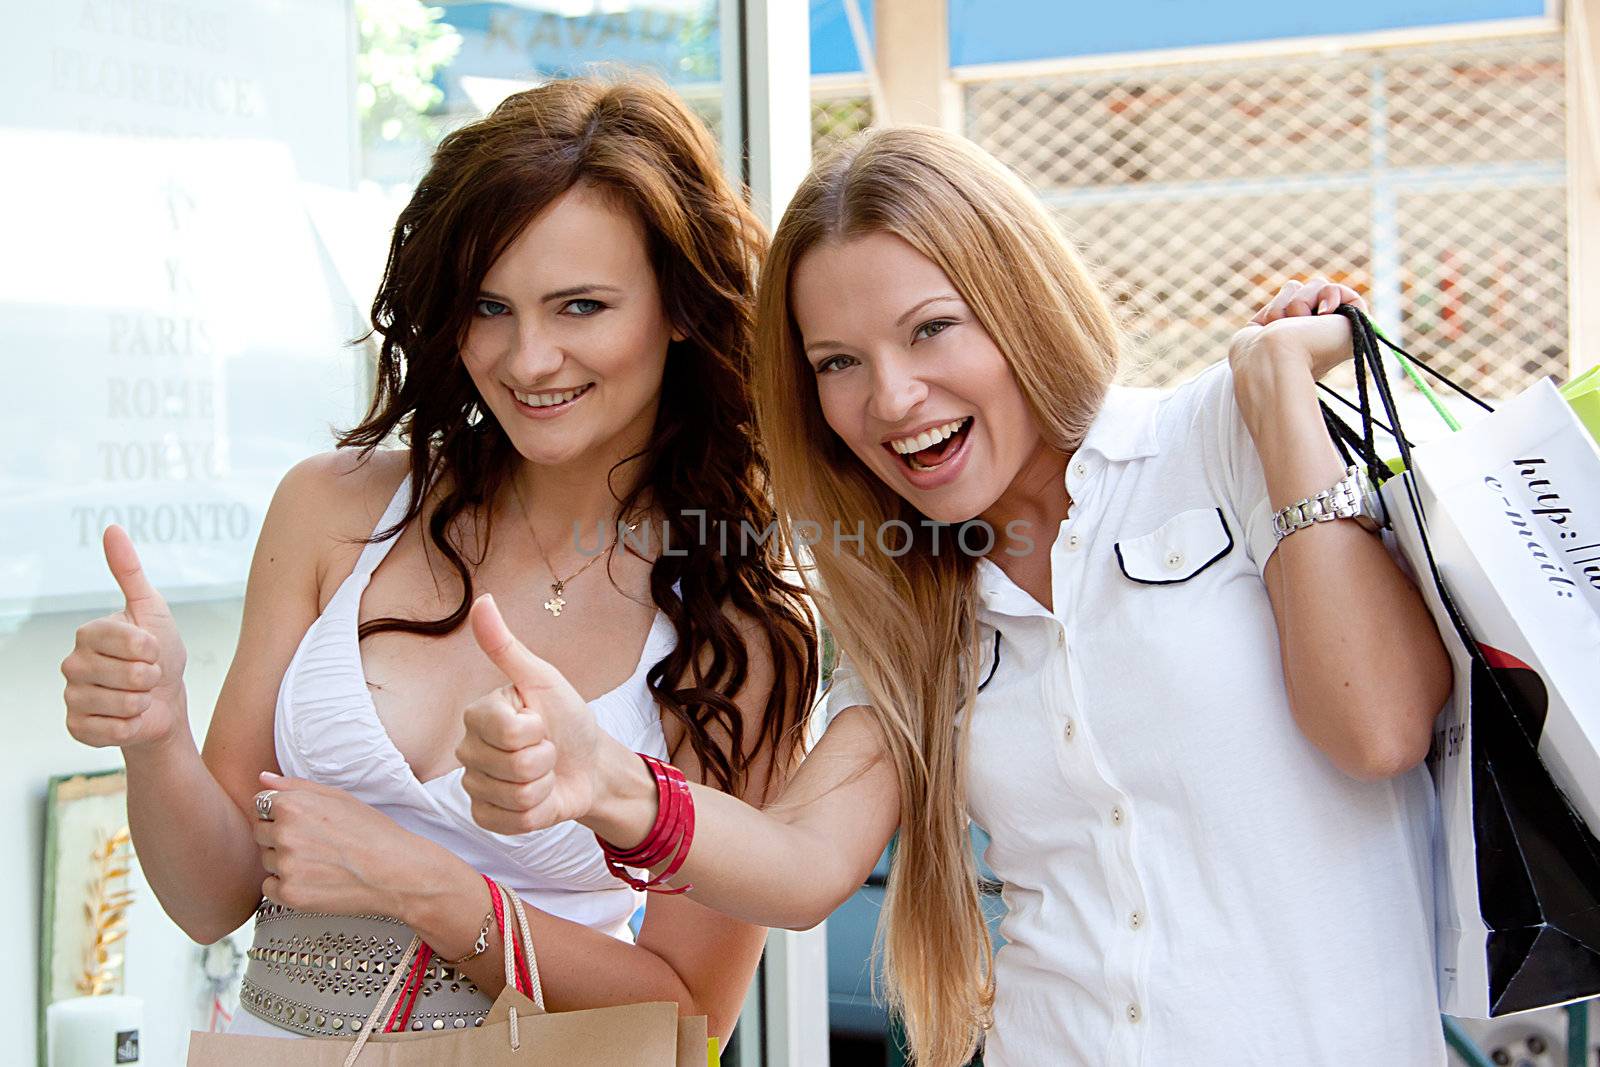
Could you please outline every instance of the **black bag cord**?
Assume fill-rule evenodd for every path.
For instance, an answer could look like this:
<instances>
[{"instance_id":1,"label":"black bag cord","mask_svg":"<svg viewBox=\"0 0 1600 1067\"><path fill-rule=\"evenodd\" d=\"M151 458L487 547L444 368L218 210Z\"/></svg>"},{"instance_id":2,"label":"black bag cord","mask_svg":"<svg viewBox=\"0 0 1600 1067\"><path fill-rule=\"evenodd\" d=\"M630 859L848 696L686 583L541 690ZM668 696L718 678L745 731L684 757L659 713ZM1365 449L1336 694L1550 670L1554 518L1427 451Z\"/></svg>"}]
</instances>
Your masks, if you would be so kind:
<instances>
[{"instance_id":1,"label":"black bag cord","mask_svg":"<svg viewBox=\"0 0 1600 1067\"><path fill-rule=\"evenodd\" d=\"M1318 381L1317 387L1323 394L1348 408L1359 416L1363 415L1361 408L1344 396L1323 383ZM1372 417L1372 421L1377 428L1382 430L1391 437L1397 436L1396 431L1387 424ZM1336 415L1332 421L1338 423L1345 432L1354 433ZM1339 433L1331 425L1330 433ZM1370 416L1370 412L1365 413Z\"/></svg>"},{"instance_id":2,"label":"black bag cord","mask_svg":"<svg viewBox=\"0 0 1600 1067\"><path fill-rule=\"evenodd\" d=\"M1368 379L1369 364L1367 359L1357 358L1354 362L1357 404L1363 415L1361 422L1363 454L1366 460L1368 477L1375 485L1381 484L1381 479L1387 478L1387 467L1377 455L1375 439L1374 419L1370 415L1372 408L1369 392ZM1380 362L1374 360L1372 366L1376 368L1376 375L1381 381L1385 377ZM1399 430L1399 424L1395 413L1390 412L1390 424ZM1352 321L1352 339L1354 336L1354 325Z\"/></svg>"},{"instance_id":3,"label":"black bag cord","mask_svg":"<svg viewBox=\"0 0 1600 1067\"><path fill-rule=\"evenodd\" d=\"M1359 437L1336 415L1323 403L1322 408L1323 420L1333 442L1346 466L1356 465L1356 459L1350 450L1350 438L1357 438L1355 443L1359 444Z\"/></svg>"},{"instance_id":4,"label":"black bag cord","mask_svg":"<svg viewBox=\"0 0 1600 1067\"><path fill-rule=\"evenodd\" d=\"M1371 369L1373 387L1394 430L1394 436L1406 473L1401 476L1410 508L1415 519L1429 575L1453 628L1473 661L1496 692L1508 715L1515 706L1461 614L1440 573L1427 532L1426 513L1416 486L1410 440L1404 434L1391 385L1384 372L1379 338L1366 316L1353 306L1345 305L1337 310L1350 321L1358 387L1364 379L1366 369ZM1374 422L1369 398L1363 393L1360 398L1365 433L1361 435L1364 448ZM1385 481L1394 474L1374 451L1362 457ZM1323 403L1324 420L1339 418ZM1518 731L1532 746L1535 739L1527 738L1519 723ZM1492 411L1488 404L1474 398L1475 403ZM1352 438L1356 433L1346 425L1345 430ZM1456 391L1468 395L1463 389L1450 383ZM1409 354L1401 352L1405 358L1415 360ZM1402 351L1396 346L1389 344L1397 353Z\"/></svg>"},{"instance_id":5,"label":"black bag cord","mask_svg":"<svg viewBox=\"0 0 1600 1067\"><path fill-rule=\"evenodd\" d=\"M1381 335L1372 327L1369 320L1368 326L1376 340L1472 403L1491 413L1495 410L1491 405L1437 370Z\"/></svg>"}]
</instances>

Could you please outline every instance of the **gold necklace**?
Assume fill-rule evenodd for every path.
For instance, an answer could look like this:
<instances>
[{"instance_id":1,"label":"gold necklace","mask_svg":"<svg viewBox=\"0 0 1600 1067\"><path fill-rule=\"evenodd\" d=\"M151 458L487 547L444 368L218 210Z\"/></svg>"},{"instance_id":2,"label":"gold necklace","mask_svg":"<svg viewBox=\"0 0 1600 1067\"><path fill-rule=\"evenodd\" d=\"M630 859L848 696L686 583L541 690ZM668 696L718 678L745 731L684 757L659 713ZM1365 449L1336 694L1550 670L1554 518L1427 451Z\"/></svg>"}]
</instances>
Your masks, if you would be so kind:
<instances>
[{"instance_id":1,"label":"gold necklace","mask_svg":"<svg viewBox=\"0 0 1600 1067\"><path fill-rule=\"evenodd\" d=\"M609 549L602 550L570 575L563 577L558 575L534 528L518 483L513 476L512 485L531 537L537 549L540 553L553 580L550 584L553 596L542 603L542 607L554 617L559 618L567 602L563 595L567 583L577 578L601 558L609 553ZM635 521L627 526L629 533L634 532L639 524ZM617 541L613 540L611 548L615 547Z\"/></svg>"}]
</instances>

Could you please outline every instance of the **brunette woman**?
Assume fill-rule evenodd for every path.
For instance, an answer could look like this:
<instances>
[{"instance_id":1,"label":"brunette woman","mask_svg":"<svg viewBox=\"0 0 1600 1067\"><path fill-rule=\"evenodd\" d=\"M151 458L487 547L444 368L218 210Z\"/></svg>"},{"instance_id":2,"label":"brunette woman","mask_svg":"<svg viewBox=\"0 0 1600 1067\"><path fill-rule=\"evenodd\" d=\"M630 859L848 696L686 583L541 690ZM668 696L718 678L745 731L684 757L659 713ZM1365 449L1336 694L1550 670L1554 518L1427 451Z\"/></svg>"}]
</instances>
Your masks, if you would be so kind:
<instances>
[{"instance_id":1,"label":"brunette woman","mask_svg":"<svg viewBox=\"0 0 1600 1067\"><path fill-rule=\"evenodd\" d=\"M255 914L257 926L236 1031L347 1036L364 1020L399 950L415 931L436 954L408 1023L412 1029L473 1026L503 984L486 875L502 880L527 902L552 1010L667 999L729 1033L762 950L764 930L676 895L653 897L636 939L628 923L644 896L610 876L593 835L572 826L504 836L474 825L456 757L465 705L500 682L463 625L475 595L492 594L515 634L561 668L618 743L670 761L693 779L758 805L796 760L800 718L816 691L817 635L772 540L700 538L702 521L765 531L773 518L747 394L754 266L765 236L721 171L718 151L699 119L660 84L571 79L517 94L444 140L396 226L372 322L382 344L371 411L331 452L302 462L286 475L266 516L248 582L239 646L200 750L188 729L182 639L122 530L106 531L106 557L127 599L126 611L84 625L64 665L68 730L85 743L124 749L131 829L144 871L167 913L198 942L214 942Z\"/></svg>"}]
</instances>

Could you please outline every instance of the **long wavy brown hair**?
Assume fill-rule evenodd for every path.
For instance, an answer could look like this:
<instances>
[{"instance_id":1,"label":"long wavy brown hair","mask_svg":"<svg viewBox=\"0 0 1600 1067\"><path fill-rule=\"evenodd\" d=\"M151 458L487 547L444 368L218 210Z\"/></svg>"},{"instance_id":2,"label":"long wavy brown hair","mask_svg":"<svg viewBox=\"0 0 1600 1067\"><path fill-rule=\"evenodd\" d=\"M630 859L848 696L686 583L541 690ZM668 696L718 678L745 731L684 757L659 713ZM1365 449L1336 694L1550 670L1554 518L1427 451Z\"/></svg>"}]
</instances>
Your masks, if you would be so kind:
<instances>
[{"instance_id":1,"label":"long wavy brown hair","mask_svg":"<svg viewBox=\"0 0 1600 1067\"><path fill-rule=\"evenodd\" d=\"M486 117L455 130L439 144L426 174L397 221L371 319L380 341L375 393L364 421L341 435L338 443L369 453L394 434L409 452L410 498L406 512L382 539L427 513L428 540L460 578L463 593L454 610L438 620L380 618L362 624L361 637L390 630L441 636L462 626L474 596L473 571L488 552L490 506L520 457L478 395L458 353L479 285L492 264L529 221L557 197L582 182L608 192L642 221L667 317L686 337L669 345L653 436L636 456L641 474L619 503L618 514L631 514L645 498L663 514L675 552L655 559L650 576L651 598L676 629L676 648L648 670L647 683L655 699L682 723L709 782L740 792L755 752L776 752L770 767L779 773L799 755L801 724L817 685L818 639L808 601L788 573L778 538L701 536L705 529L768 531L776 517L768 497L766 461L755 436L746 384L752 344L754 272L767 236L721 171L717 147L701 121L664 85L632 74L625 80L589 77L558 81L512 95ZM750 639L768 646L775 675L757 738L747 738L732 695L746 685ZM459 530L472 527L471 551Z\"/></svg>"}]
</instances>

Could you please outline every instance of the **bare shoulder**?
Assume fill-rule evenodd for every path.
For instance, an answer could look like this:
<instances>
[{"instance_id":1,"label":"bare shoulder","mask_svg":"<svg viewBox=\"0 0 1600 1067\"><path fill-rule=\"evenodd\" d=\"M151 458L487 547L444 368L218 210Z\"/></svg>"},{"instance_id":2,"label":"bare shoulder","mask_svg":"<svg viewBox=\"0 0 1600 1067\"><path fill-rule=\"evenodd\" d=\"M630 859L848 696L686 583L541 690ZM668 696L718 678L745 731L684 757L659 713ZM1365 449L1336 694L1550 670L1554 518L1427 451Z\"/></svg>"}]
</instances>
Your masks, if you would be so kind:
<instances>
[{"instance_id":1,"label":"bare shoulder","mask_svg":"<svg viewBox=\"0 0 1600 1067\"><path fill-rule=\"evenodd\" d=\"M746 653L748 665L745 684L733 697L743 713L747 732L758 730L764 717L766 704L775 683L774 657L771 638L767 627L754 616L730 605L725 605L722 610L723 617L733 626Z\"/></svg>"},{"instance_id":2,"label":"bare shoulder","mask_svg":"<svg viewBox=\"0 0 1600 1067\"><path fill-rule=\"evenodd\" d=\"M379 519L408 469L408 453L402 450L379 450L364 457L355 449L340 449L311 456L294 465L281 480L274 501L276 507L281 500L285 512L297 518L316 518L318 525L335 526L350 522L366 526L363 537Z\"/></svg>"},{"instance_id":3,"label":"bare shoulder","mask_svg":"<svg viewBox=\"0 0 1600 1067\"><path fill-rule=\"evenodd\" d=\"M408 453L402 450L379 450L363 457L357 449L341 449L314 455L297 463L284 475L275 493L262 532L262 547L277 547L300 558L315 561L318 587L323 586L325 575L346 573L359 553L363 540L371 535L408 469Z\"/></svg>"},{"instance_id":4,"label":"bare shoulder","mask_svg":"<svg viewBox=\"0 0 1600 1067\"><path fill-rule=\"evenodd\" d=\"M238 646L211 718L203 750L204 760L241 809L248 811L261 768L278 769L273 727L275 710L283 679L304 634L320 614L337 583L327 576L346 574L405 471L405 453L375 452L363 461L355 451L344 450L315 455L298 463L282 477L261 528L247 582Z\"/></svg>"}]
</instances>

